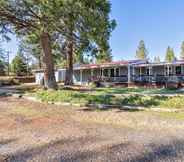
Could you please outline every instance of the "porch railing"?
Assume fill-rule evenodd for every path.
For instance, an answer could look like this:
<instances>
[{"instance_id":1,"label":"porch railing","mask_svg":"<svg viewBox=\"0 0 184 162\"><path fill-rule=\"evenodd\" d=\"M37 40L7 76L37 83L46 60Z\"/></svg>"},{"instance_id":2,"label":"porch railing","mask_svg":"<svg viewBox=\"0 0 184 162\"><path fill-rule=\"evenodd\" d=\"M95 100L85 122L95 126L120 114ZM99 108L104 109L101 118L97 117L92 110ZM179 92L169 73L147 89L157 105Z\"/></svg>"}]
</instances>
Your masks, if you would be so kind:
<instances>
[{"instance_id":1,"label":"porch railing","mask_svg":"<svg viewBox=\"0 0 184 162\"><path fill-rule=\"evenodd\" d=\"M167 76L163 75L136 75L132 76L132 81L136 82L140 82L145 83L143 82L160 83L170 83L168 82L175 83L184 83L184 75L171 75Z\"/></svg>"},{"instance_id":2,"label":"porch railing","mask_svg":"<svg viewBox=\"0 0 184 162\"><path fill-rule=\"evenodd\" d=\"M162 84L167 83L184 83L184 75L171 75L167 76L163 75L131 75L130 81L131 80L132 82L145 83L158 83ZM128 81L128 76L126 75L121 75L123 76L113 77L104 77L106 76L102 77L103 76L92 77L88 80L90 81L94 81L109 82L114 82L127 83Z\"/></svg>"},{"instance_id":3,"label":"porch railing","mask_svg":"<svg viewBox=\"0 0 184 162\"><path fill-rule=\"evenodd\" d=\"M122 82L123 83L128 81L128 76L126 75L121 75L123 76L113 77L108 77L102 76L104 77L101 76L93 77L89 80L92 81L96 81L111 82Z\"/></svg>"}]
</instances>

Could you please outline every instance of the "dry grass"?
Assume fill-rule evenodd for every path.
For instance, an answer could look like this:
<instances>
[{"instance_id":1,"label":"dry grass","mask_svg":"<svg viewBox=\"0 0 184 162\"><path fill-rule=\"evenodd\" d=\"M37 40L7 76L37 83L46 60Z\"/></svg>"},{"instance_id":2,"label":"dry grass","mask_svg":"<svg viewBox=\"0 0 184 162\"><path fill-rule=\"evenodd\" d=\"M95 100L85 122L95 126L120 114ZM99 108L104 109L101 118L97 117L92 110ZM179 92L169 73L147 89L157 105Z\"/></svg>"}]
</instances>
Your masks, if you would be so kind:
<instances>
[{"instance_id":1,"label":"dry grass","mask_svg":"<svg viewBox=\"0 0 184 162\"><path fill-rule=\"evenodd\" d=\"M116 110L103 111L99 112L100 111L88 111L90 112L83 111L79 111L77 115L75 113L72 117L74 120L87 123L94 123L106 125L110 125L118 127L126 127L136 129L146 129L144 128L151 129L167 129L172 128L170 129L177 128L184 128L184 123L182 125L179 121L184 122L184 115L183 113L172 113L145 111L132 111L134 112L128 111L122 111L118 109L114 109Z\"/></svg>"},{"instance_id":2,"label":"dry grass","mask_svg":"<svg viewBox=\"0 0 184 162\"><path fill-rule=\"evenodd\" d=\"M166 117L162 116L158 113L139 111L125 111L116 109L105 111L96 111L88 109L81 109L74 107L67 107L44 104L36 103L22 99L10 98L0 98L0 155L7 156L10 162L19 161L17 162L28 161L82 161L104 161L123 161L130 161L133 159L138 162L147 161L156 156L162 159L163 149L168 152L167 148L174 147L170 150L179 153L183 153L184 151L179 144L183 144L184 121L182 119L176 120L171 117ZM176 157L181 160L181 155ZM161 153L155 156L155 152ZM168 156L169 161L172 157Z\"/></svg>"}]
</instances>

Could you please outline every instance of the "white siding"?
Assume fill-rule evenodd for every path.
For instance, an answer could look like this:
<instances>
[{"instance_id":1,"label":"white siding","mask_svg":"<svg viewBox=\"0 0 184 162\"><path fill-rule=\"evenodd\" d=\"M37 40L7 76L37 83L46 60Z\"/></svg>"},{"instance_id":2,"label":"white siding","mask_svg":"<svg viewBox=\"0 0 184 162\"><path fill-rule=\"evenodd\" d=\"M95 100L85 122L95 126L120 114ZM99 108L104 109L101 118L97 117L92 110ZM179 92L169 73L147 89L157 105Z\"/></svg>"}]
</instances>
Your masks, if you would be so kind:
<instances>
[{"instance_id":1,"label":"white siding","mask_svg":"<svg viewBox=\"0 0 184 162\"><path fill-rule=\"evenodd\" d=\"M39 84L40 85L42 80L44 77L44 73L42 72L37 73L35 74L35 78L36 84Z\"/></svg>"}]
</instances>

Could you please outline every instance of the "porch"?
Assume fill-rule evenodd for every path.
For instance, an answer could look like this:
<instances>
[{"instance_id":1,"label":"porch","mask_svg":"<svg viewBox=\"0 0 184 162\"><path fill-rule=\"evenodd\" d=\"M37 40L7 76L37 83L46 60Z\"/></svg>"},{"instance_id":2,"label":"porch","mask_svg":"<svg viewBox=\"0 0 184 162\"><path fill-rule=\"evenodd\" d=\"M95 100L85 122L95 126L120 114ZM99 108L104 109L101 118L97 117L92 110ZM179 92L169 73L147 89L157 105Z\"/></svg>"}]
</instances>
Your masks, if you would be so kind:
<instances>
[{"instance_id":1,"label":"porch","mask_svg":"<svg viewBox=\"0 0 184 162\"><path fill-rule=\"evenodd\" d=\"M74 75L74 79L75 83L80 84L88 84L91 82L103 82L117 84L124 84L129 85L134 84L138 84L147 85L145 84L154 85L165 85L169 83L175 84L178 85L184 85L184 65L172 64L142 64L140 65L128 65L120 66L97 68L85 69L81 69L75 70Z\"/></svg>"},{"instance_id":2,"label":"porch","mask_svg":"<svg viewBox=\"0 0 184 162\"><path fill-rule=\"evenodd\" d=\"M128 66L122 66L120 67L109 67L99 68L85 69L75 70L74 73L74 82L80 84L90 84L88 83L98 81L101 82L105 82L122 83L127 83L129 79L128 76L131 76Z\"/></svg>"}]
</instances>

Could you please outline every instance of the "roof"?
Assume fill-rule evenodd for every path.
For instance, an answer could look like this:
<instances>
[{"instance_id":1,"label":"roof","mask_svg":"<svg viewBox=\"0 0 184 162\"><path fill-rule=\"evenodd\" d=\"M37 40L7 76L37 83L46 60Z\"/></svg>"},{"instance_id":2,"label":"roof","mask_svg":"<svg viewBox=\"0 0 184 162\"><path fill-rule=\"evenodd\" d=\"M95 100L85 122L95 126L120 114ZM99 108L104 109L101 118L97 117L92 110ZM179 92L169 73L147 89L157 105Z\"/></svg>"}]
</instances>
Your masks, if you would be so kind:
<instances>
[{"instance_id":1,"label":"roof","mask_svg":"<svg viewBox=\"0 0 184 162\"><path fill-rule=\"evenodd\" d=\"M172 65L184 65L184 60L177 60L170 63L167 62L153 63L148 62L148 60L130 60L126 61L122 60L124 61L116 61L104 63L98 64L85 64L79 65L81 64L75 64L74 66L74 70L87 69L105 68L108 68L120 66L126 66L130 65L140 67L151 66L155 66ZM35 70L34 72L36 73L43 72L43 69L39 70ZM58 69L58 70L62 71L60 70L66 70L64 69Z\"/></svg>"},{"instance_id":2,"label":"roof","mask_svg":"<svg viewBox=\"0 0 184 162\"><path fill-rule=\"evenodd\" d=\"M151 66L158 66L171 65L184 65L184 60L176 60L172 62L166 62L154 63L150 63L148 62L149 63L136 64L138 67Z\"/></svg>"},{"instance_id":3,"label":"roof","mask_svg":"<svg viewBox=\"0 0 184 162\"><path fill-rule=\"evenodd\" d=\"M78 67L76 68L81 69L86 69L91 68L89 69L94 68L107 67L118 66L123 65L121 66L128 65L128 61L113 61L115 62L111 62L99 64L85 64L81 65Z\"/></svg>"},{"instance_id":4,"label":"roof","mask_svg":"<svg viewBox=\"0 0 184 162\"><path fill-rule=\"evenodd\" d=\"M77 69L92 69L101 68L108 67L106 68L110 67L123 66L133 65L147 63L147 61L145 60L132 60L126 61L122 60L124 61L116 61L104 63L98 64L84 64L74 68Z\"/></svg>"}]
</instances>

